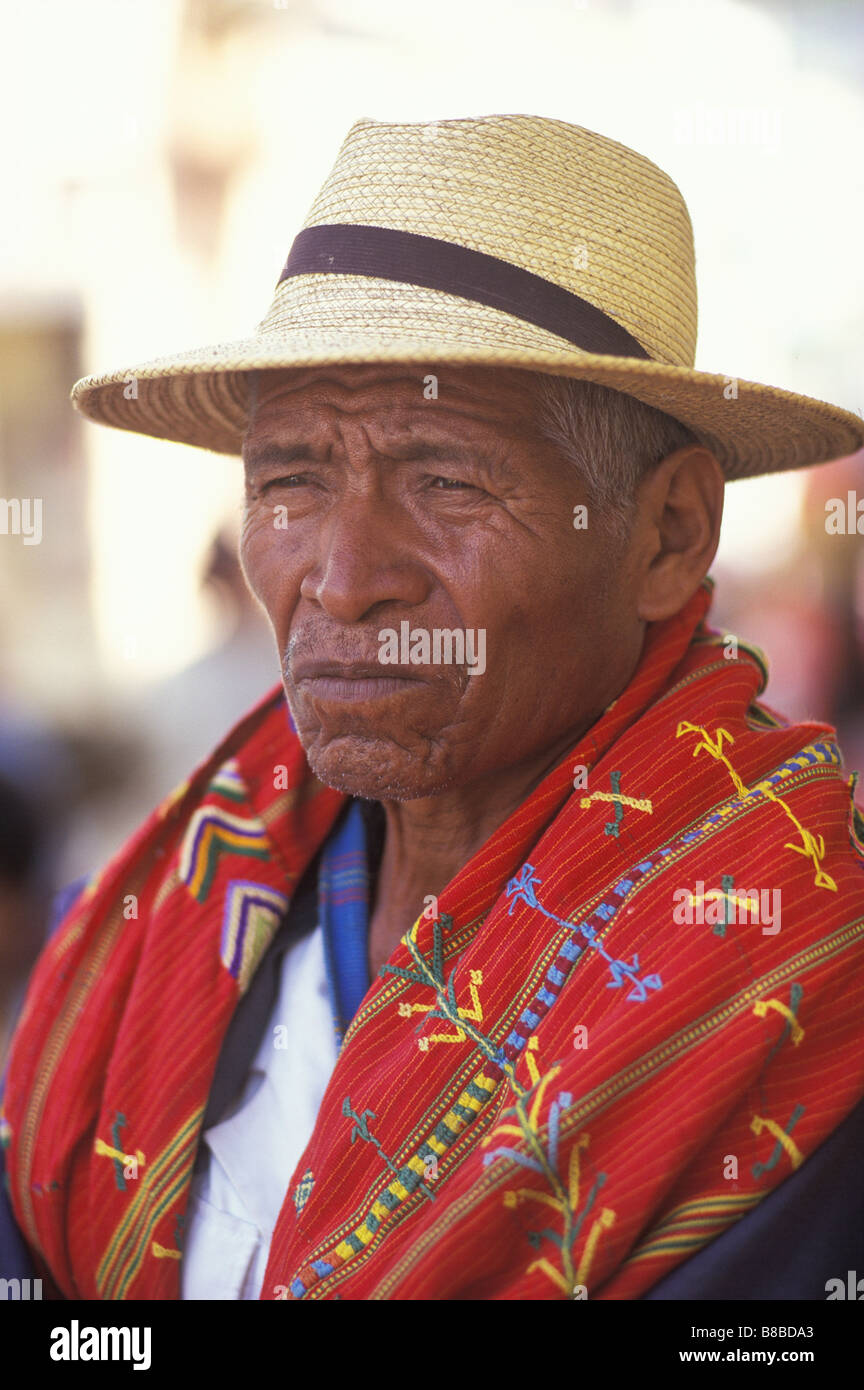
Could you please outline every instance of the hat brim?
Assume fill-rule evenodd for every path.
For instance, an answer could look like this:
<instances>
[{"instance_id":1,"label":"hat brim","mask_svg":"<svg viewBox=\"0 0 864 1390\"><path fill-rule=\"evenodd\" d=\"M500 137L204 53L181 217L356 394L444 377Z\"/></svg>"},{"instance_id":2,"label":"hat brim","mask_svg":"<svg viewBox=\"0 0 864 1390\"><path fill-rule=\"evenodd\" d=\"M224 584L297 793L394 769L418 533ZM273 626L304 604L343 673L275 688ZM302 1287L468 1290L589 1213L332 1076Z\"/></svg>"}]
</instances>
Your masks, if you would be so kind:
<instances>
[{"instance_id":1,"label":"hat brim","mask_svg":"<svg viewBox=\"0 0 864 1390\"><path fill-rule=\"evenodd\" d=\"M293 335L290 330L197 349L102 375L86 376L73 387L72 402L81 414L95 422L224 454L239 454L247 421L249 371L399 362L428 369L440 364L514 368L591 381L623 392L682 421L716 455L729 480L803 467L849 455L864 445L864 421L833 405L775 387L653 361L588 353L571 347L542 349L447 341L437 333L434 342L419 337L383 335L380 329L334 333L306 328Z\"/></svg>"}]
</instances>

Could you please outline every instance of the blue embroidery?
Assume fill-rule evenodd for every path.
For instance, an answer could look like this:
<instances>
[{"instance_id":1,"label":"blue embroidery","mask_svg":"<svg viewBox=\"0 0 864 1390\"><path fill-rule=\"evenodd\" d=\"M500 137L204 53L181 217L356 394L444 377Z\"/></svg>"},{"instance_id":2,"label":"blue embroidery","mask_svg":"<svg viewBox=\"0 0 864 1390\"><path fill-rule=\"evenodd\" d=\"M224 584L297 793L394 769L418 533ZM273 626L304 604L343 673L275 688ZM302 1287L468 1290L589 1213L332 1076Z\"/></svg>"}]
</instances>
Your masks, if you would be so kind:
<instances>
[{"instance_id":1,"label":"blue embroidery","mask_svg":"<svg viewBox=\"0 0 864 1390\"><path fill-rule=\"evenodd\" d=\"M520 900L573 933L579 933L607 962L612 978L608 984L608 988L620 988L626 982L632 986L627 998L630 1002L647 999L649 990L658 990L663 986L659 974L653 973L640 979L638 954L630 963L613 958L596 938L596 930L590 918L575 924L566 921L545 908L537 899L535 888L541 881L535 876L533 865L526 863L518 876L509 881L506 892L510 901L509 914ZM592 915L605 925L613 919L617 908L602 902ZM584 948L577 948L573 942L566 942L560 952L573 960L578 958ZM553 984L563 983L564 977L556 967L552 966L547 973L547 979Z\"/></svg>"}]
</instances>

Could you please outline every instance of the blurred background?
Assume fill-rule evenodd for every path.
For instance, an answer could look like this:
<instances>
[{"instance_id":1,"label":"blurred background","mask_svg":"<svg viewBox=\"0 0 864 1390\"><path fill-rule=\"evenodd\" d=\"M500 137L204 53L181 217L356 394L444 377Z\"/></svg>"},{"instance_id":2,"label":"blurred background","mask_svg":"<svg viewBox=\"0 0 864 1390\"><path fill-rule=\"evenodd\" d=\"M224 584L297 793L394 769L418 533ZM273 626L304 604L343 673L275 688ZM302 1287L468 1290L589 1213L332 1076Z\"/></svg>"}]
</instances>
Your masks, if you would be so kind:
<instances>
[{"instance_id":1,"label":"blurred background","mask_svg":"<svg viewBox=\"0 0 864 1390\"><path fill-rule=\"evenodd\" d=\"M279 675L269 630L244 589L235 558L241 493L238 461L83 423L67 399L77 377L247 333L264 316L289 247L352 122L360 117L409 121L523 111L582 124L631 146L659 164L681 187L694 223L700 303L699 368L795 389L864 413L864 87L864 5L840 0L435 0L77 0L3 0L0 351L0 653L0 1035L41 940L50 893L103 861ZM773 669L766 702L794 718L819 717L837 724L850 770L864 765L864 572L861 535L826 533L826 500L864 494L864 453L813 470L735 484L728 490L713 623L764 647Z\"/></svg>"}]
</instances>

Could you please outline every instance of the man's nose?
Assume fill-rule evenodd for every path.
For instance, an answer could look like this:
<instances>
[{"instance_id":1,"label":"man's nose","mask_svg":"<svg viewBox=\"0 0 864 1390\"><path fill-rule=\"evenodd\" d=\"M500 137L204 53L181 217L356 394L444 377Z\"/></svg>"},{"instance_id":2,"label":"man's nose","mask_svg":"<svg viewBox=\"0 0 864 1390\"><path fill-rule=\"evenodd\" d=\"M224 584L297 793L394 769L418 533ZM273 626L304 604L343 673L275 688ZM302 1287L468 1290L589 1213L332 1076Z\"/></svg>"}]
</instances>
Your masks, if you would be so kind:
<instances>
[{"instance_id":1,"label":"man's nose","mask_svg":"<svg viewBox=\"0 0 864 1390\"><path fill-rule=\"evenodd\" d=\"M420 539L413 524L398 507L378 495L347 493L334 502L323 520L318 535L317 562L301 581L301 595L318 603L331 618L344 623L357 622L378 605L397 604L412 606L422 603L430 592L431 578L417 554L416 546Z\"/></svg>"}]
</instances>

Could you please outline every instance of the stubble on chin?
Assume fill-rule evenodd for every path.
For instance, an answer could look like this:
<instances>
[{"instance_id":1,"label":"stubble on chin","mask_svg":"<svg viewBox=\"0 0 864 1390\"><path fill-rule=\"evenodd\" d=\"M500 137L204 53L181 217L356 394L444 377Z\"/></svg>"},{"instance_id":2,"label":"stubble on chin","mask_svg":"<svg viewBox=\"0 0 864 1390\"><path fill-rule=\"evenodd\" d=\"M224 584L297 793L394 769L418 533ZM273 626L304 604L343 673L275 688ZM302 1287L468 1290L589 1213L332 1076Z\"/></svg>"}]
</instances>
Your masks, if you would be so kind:
<instances>
[{"instance_id":1,"label":"stubble on chin","mask_svg":"<svg viewBox=\"0 0 864 1390\"><path fill-rule=\"evenodd\" d=\"M405 743L382 734L356 730L328 734L320 724L304 722L294 713L294 722L310 768L319 782L344 794L370 800L407 801L438 794L452 786L455 781L452 752L445 731L428 736L405 735Z\"/></svg>"}]
</instances>

